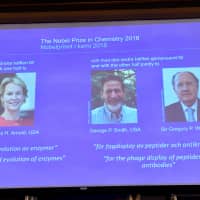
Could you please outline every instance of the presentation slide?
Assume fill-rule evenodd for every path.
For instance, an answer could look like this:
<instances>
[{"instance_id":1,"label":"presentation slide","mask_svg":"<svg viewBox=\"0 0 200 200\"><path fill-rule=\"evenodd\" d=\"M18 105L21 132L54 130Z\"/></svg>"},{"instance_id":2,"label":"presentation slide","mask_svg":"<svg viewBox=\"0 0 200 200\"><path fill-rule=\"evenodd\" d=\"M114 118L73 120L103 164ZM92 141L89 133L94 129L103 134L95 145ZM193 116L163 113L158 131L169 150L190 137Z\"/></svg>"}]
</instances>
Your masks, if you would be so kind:
<instances>
[{"instance_id":1,"label":"presentation slide","mask_svg":"<svg viewBox=\"0 0 200 200\"><path fill-rule=\"evenodd\" d=\"M200 163L200 123L200 96L199 92L200 66L200 20L161 20L159 21L137 21L85 23L77 23L10 25L0 25L0 32L0 176L0 188L61 187L125 186L168 185L200 185L200 175L198 167Z\"/></svg>"}]
</instances>

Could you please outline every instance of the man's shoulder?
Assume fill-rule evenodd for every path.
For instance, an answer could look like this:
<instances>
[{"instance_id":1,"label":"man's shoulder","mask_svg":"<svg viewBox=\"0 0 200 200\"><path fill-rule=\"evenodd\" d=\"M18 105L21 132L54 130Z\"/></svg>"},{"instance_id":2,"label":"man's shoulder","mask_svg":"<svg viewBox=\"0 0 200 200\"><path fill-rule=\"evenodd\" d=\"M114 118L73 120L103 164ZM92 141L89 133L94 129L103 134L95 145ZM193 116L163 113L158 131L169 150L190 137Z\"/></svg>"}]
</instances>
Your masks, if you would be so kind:
<instances>
[{"instance_id":1,"label":"man's shoulder","mask_svg":"<svg viewBox=\"0 0 200 200\"><path fill-rule=\"evenodd\" d=\"M128 113L137 113L137 109L135 108L134 108L124 105L123 108L124 111Z\"/></svg>"},{"instance_id":2,"label":"man's shoulder","mask_svg":"<svg viewBox=\"0 0 200 200\"><path fill-rule=\"evenodd\" d=\"M91 113L91 123L94 124L99 124L106 123L105 118L105 109L104 111L105 107L103 106L99 106L101 107L98 107L92 110Z\"/></svg>"},{"instance_id":3,"label":"man's shoulder","mask_svg":"<svg viewBox=\"0 0 200 200\"><path fill-rule=\"evenodd\" d=\"M137 114L137 109L135 108L129 107L125 105L123 107L123 112L122 110L123 116L123 123L137 123L138 120L137 117L138 119Z\"/></svg>"},{"instance_id":4,"label":"man's shoulder","mask_svg":"<svg viewBox=\"0 0 200 200\"><path fill-rule=\"evenodd\" d=\"M181 103L179 102L175 102L177 103L173 103L165 107L165 121L168 122L183 122L185 121L185 117L184 113L182 109Z\"/></svg>"},{"instance_id":5,"label":"man's shoulder","mask_svg":"<svg viewBox=\"0 0 200 200\"><path fill-rule=\"evenodd\" d=\"M168 111L176 109L181 106L180 102L177 102L173 103L165 107L165 110Z\"/></svg>"},{"instance_id":6,"label":"man's shoulder","mask_svg":"<svg viewBox=\"0 0 200 200\"><path fill-rule=\"evenodd\" d=\"M104 108L104 106L100 106L100 107L95 108L92 110L92 114L97 114L101 112L103 112Z\"/></svg>"}]
</instances>

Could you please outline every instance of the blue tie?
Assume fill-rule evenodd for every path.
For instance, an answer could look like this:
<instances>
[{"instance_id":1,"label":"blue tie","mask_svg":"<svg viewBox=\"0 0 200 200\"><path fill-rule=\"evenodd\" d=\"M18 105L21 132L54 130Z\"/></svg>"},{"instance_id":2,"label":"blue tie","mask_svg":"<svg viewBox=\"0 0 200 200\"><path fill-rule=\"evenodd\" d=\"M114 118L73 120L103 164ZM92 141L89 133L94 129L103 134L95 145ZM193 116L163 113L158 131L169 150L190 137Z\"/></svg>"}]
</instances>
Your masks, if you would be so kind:
<instances>
[{"instance_id":1,"label":"blue tie","mask_svg":"<svg viewBox=\"0 0 200 200\"><path fill-rule=\"evenodd\" d=\"M194 122L195 121L194 114L194 109L190 108L188 108L186 109L188 116L188 122Z\"/></svg>"}]
</instances>

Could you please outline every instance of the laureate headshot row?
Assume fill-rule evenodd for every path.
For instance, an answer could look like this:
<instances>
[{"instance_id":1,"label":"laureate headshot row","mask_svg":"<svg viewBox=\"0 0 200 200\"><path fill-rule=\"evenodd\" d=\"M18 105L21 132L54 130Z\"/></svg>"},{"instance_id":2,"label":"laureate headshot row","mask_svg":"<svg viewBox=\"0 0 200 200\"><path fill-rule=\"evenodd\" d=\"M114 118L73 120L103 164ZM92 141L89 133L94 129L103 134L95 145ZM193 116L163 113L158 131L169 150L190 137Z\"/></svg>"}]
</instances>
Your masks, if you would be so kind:
<instances>
[{"instance_id":1,"label":"laureate headshot row","mask_svg":"<svg viewBox=\"0 0 200 200\"><path fill-rule=\"evenodd\" d=\"M127 96L130 96L130 90L135 98L135 75L133 70L131 74L127 74L123 75L117 72L107 73L101 74L100 78L93 84L95 85L98 81L99 86L98 90L102 105L94 105L98 103L93 103L92 107L91 116L91 124L123 124L138 123L138 118L137 107L136 102L131 105L130 101L137 101L133 98L129 98L129 101L127 101ZM199 83L199 79L193 72L189 71L178 71L172 75L171 81L171 85L167 87L171 87L178 100L164 107L165 122L195 122L200 121L200 101L198 97ZM131 75L133 79L132 83L131 88L125 88L130 86L127 79L130 79ZM94 89L92 92L94 96L95 90L97 94L97 89Z\"/></svg>"},{"instance_id":2,"label":"laureate headshot row","mask_svg":"<svg viewBox=\"0 0 200 200\"><path fill-rule=\"evenodd\" d=\"M91 102L92 106L91 115L91 124L125 124L138 123L138 118L136 98L136 78L134 70L119 70L111 71L106 70L102 71L93 71L92 74L92 98ZM34 103L35 73L20 73L18 74L10 74L7 76L4 74L0 74L0 126L29 126L33 125L34 119ZM165 122L195 122L200 121L200 101L198 96L199 86L199 79L194 73L188 70L189 71L179 71L173 74L171 80L171 85L167 85L172 88L174 93L177 97L178 101L165 106Z\"/></svg>"}]
</instances>

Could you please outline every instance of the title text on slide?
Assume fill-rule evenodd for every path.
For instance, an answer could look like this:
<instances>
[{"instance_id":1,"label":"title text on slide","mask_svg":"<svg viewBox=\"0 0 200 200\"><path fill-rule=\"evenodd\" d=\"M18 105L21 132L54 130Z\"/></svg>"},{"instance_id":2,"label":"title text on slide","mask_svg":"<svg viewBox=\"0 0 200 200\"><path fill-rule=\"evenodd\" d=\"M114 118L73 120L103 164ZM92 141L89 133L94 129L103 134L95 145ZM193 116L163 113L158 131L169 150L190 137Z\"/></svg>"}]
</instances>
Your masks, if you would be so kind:
<instances>
[{"instance_id":1,"label":"title text on slide","mask_svg":"<svg viewBox=\"0 0 200 200\"><path fill-rule=\"evenodd\" d=\"M61 38L41 38L41 44L63 44L76 43L80 43L97 42L121 42L136 41L140 40L140 36L139 35L129 34L130 35L120 36L103 36L85 37L79 37Z\"/></svg>"},{"instance_id":2,"label":"title text on slide","mask_svg":"<svg viewBox=\"0 0 200 200\"><path fill-rule=\"evenodd\" d=\"M120 36L114 35L116 36L102 36L84 37L80 37L60 38L41 38L40 40L41 44L40 48L44 50L52 50L73 49L88 49L101 48L105 48L109 47L109 44L113 43L117 43L122 44L122 43L138 41L140 40L140 36L139 35L131 34L127 34L129 35Z\"/></svg>"}]
</instances>

